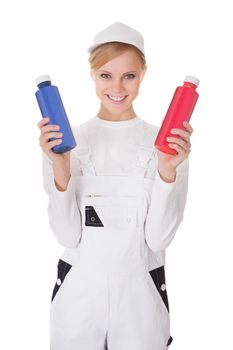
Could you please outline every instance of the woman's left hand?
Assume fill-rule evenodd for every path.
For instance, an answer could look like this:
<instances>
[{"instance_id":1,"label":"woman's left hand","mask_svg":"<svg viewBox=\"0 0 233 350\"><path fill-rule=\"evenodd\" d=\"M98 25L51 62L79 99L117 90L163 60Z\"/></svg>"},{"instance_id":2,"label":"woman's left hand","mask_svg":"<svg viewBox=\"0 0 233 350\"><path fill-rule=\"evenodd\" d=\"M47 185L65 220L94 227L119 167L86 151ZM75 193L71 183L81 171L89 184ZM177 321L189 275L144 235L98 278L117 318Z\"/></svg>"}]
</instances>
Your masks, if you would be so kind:
<instances>
[{"instance_id":1,"label":"woman's left hand","mask_svg":"<svg viewBox=\"0 0 233 350\"><path fill-rule=\"evenodd\" d=\"M176 150L179 153L176 155L171 155L157 150L158 154L158 170L160 174L166 178L172 178L176 172L176 167L188 157L190 152L191 152L191 148L190 137L193 132L193 129L189 122L184 121L183 126L184 124L184 129L174 129L174 132L170 132L173 134L180 135L180 138L174 137L168 137L167 140L169 143L169 147Z\"/></svg>"}]
</instances>

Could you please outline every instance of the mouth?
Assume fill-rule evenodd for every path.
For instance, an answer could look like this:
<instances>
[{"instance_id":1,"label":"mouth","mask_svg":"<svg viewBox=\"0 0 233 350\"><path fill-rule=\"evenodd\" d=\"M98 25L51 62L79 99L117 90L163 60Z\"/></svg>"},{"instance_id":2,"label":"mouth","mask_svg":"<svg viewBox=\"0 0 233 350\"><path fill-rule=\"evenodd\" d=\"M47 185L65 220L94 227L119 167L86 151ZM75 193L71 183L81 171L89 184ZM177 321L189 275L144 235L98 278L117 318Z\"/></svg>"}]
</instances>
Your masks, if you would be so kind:
<instances>
[{"instance_id":1,"label":"mouth","mask_svg":"<svg viewBox=\"0 0 233 350\"><path fill-rule=\"evenodd\" d=\"M126 99L128 95L122 96L116 96L110 95L106 95L111 102L115 104L121 104Z\"/></svg>"}]
</instances>

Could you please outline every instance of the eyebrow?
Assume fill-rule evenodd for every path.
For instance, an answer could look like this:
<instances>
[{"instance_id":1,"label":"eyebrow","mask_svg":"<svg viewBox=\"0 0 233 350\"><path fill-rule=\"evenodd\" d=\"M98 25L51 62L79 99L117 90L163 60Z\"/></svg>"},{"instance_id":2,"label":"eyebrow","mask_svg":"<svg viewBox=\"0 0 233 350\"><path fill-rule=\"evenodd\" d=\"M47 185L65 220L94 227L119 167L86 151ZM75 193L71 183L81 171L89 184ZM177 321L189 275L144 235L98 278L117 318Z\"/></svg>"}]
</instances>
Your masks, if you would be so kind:
<instances>
[{"instance_id":1,"label":"eyebrow","mask_svg":"<svg viewBox=\"0 0 233 350\"><path fill-rule=\"evenodd\" d=\"M104 72L109 74L113 74L111 72L104 70L98 70L98 72ZM137 73L137 71L128 71L130 72L123 73L123 75L131 73Z\"/></svg>"}]
</instances>

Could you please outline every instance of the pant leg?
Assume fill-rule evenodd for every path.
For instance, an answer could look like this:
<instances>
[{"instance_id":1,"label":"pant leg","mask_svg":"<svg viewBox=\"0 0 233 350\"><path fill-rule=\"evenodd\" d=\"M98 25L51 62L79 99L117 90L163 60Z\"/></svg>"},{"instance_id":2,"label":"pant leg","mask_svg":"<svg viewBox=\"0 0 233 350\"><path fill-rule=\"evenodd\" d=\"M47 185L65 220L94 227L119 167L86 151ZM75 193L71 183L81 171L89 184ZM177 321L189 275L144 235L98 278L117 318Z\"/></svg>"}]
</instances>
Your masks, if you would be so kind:
<instances>
[{"instance_id":1,"label":"pant leg","mask_svg":"<svg viewBox=\"0 0 233 350\"><path fill-rule=\"evenodd\" d=\"M58 266L57 282L54 288L50 312L50 350L104 350L105 348L107 330L106 329L107 316L106 289L104 283L95 276L88 276L83 272L65 262L60 260Z\"/></svg>"},{"instance_id":2,"label":"pant leg","mask_svg":"<svg viewBox=\"0 0 233 350\"><path fill-rule=\"evenodd\" d=\"M110 304L110 319L108 333L108 350L125 350L129 349L138 350L166 350L170 334L170 318L168 310L149 272L141 278L130 277L126 280L112 282Z\"/></svg>"}]
</instances>

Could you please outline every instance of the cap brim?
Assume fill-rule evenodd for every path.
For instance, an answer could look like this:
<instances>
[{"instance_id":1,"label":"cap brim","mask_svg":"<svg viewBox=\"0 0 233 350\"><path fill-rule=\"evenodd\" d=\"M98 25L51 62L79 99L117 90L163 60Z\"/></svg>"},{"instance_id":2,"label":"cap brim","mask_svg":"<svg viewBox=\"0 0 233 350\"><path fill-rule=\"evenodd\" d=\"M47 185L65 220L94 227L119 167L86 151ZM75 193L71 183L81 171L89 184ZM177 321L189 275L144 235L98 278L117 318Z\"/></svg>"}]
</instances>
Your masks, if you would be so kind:
<instances>
[{"instance_id":1,"label":"cap brim","mask_svg":"<svg viewBox=\"0 0 233 350\"><path fill-rule=\"evenodd\" d=\"M90 46L87 50L87 52L91 53L94 49L101 45L102 44L98 44Z\"/></svg>"}]
</instances>

